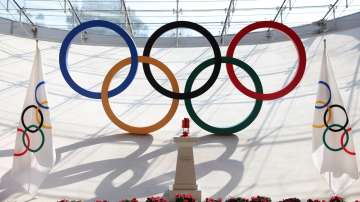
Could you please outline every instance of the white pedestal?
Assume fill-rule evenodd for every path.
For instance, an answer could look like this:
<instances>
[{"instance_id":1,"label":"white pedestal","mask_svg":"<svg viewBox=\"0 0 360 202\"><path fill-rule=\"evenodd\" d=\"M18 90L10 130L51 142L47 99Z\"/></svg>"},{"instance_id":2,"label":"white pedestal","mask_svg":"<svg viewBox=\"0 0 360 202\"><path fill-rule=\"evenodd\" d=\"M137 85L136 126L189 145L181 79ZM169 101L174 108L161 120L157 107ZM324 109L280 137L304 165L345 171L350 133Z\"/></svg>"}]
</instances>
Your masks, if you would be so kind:
<instances>
[{"instance_id":1,"label":"white pedestal","mask_svg":"<svg viewBox=\"0 0 360 202\"><path fill-rule=\"evenodd\" d=\"M194 164L193 147L198 140L198 138L192 137L175 137L173 141L177 144L178 150L176 169L175 183L169 193L169 201L171 202L175 201L176 194L191 194L197 201L201 201L201 192L197 188L196 181L196 177Z\"/></svg>"}]
</instances>

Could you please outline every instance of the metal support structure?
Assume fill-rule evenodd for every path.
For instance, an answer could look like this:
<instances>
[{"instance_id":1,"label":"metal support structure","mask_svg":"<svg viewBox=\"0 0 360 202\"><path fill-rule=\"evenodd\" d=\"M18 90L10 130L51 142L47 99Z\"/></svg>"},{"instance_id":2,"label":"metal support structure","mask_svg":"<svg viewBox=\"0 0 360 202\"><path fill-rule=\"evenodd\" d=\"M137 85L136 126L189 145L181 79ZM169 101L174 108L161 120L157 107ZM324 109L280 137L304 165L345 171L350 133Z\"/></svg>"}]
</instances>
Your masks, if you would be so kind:
<instances>
[{"instance_id":1,"label":"metal support structure","mask_svg":"<svg viewBox=\"0 0 360 202\"><path fill-rule=\"evenodd\" d=\"M320 21L324 21L325 19L333 9L334 11L335 9L336 4L340 1L338 0L336 0L334 4L331 4L329 9L324 16Z\"/></svg>"},{"instance_id":2,"label":"metal support structure","mask_svg":"<svg viewBox=\"0 0 360 202\"><path fill-rule=\"evenodd\" d=\"M233 0L231 0L229 4L227 12L224 23L220 36L220 41L221 45L223 43L223 39L224 35L226 35L227 30L230 26L231 21L230 17L231 19L231 11L234 12L235 10L235 1Z\"/></svg>"},{"instance_id":3,"label":"metal support structure","mask_svg":"<svg viewBox=\"0 0 360 202\"><path fill-rule=\"evenodd\" d=\"M28 16L25 12L23 8L21 7L20 6L16 1L17 0L13 0L13 2L17 7L19 10L19 21L21 24L21 19L23 14L25 17L29 22L32 26L33 37L36 37L37 31L38 30L36 25L35 24Z\"/></svg>"},{"instance_id":4,"label":"metal support structure","mask_svg":"<svg viewBox=\"0 0 360 202\"><path fill-rule=\"evenodd\" d=\"M23 9L24 8L20 7L20 5L15 1L17 0L13 0L14 3L18 8L21 16L22 13L30 23L32 26L36 26L32 21L27 15Z\"/></svg>"},{"instance_id":5,"label":"metal support structure","mask_svg":"<svg viewBox=\"0 0 360 202\"><path fill-rule=\"evenodd\" d=\"M291 12L292 8L292 4L291 0L289 0L289 9Z\"/></svg>"},{"instance_id":6,"label":"metal support structure","mask_svg":"<svg viewBox=\"0 0 360 202\"><path fill-rule=\"evenodd\" d=\"M285 10L286 7L285 4L287 0L284 0L278 10L275 16L272 21L276 21L276 20L280 14L281 19L281 23L283 23L282 15L284 10ZM267 32L266 37L269 37L267 38L271 37L270 28L268 28Z\"/></svg>"},{"instance_id":7,"label":"metal support structure","mask_svg":"<svg viewBox=\"0 0 360 202\"><path fill-rule=\"evenodd\" d=\"M284 6L287 0L284 0L278 11L273 20L274 21L276 21L277 17L281 14L282 14L282 12L285 7Z\"/></svg>"},{"instance_id":8,"label":"metal support structure","mask_svg":"<svg viewBox=\"0 0 360 202\"><path fill-rule=\"evenodd\" d=\"M333 11L334 23L335 21L335 8L336 4L340 1L338 0L337 0L333 3L335 4L330 4L329 9L323 17L323 18L316 22L315 22L320 28L319 33L321 33L325 32L327 28L327 24L326 19L328 15L329 15L331 11Z\"/></svg>"},{"instance_id":9,"label":"metal support structure","mask_svg":"<svg viewBox=\"0 0 360 202\"><path fill-rule=\"evenodd\" d=\"M66 4L66 0L64 0L64 4L63 9L64 9L64 13L66 13L66 7L67 9ZM59 0L59 4L62 6L61 0Z\"/></svg>"},{"instance_id":10,"label":"metal support structure","mask_svg":"<svg viewBox=\"0 0 360 202\"><path fill-rule=\"evenodd\" d=\"M67 1L69 5L71 10L75 16L79 24L81 24L82 23L79 16L78 15L72 4L70 0L67 0Z\"/></svg>"},{"instance_id":11,"label":"metal support structure","mask_svg":"<svg viewBox=\"0 0 360 202\"><path fill-rule=\"evenodd\" d=\"M179 21L179 0L176 0L176 21ZM179 30L180 29L176 28L176 47L179 47Z\"/></svg>"},{"instance_id":12,"label":"metal support structure","mask_svg":"<svg viewBox=\"0 0 360 202\"><path fill-rule=\"evenodd\" d=\"M121 7L124 12L124 14L125 20L124 18L125 24L127 28L130 32L131 35L134 36L134 34L131 21L130 22L130 18L128 10L126 6L125 0L121 0L121 5L122 3Z\"/></svg>"}]
</instances>

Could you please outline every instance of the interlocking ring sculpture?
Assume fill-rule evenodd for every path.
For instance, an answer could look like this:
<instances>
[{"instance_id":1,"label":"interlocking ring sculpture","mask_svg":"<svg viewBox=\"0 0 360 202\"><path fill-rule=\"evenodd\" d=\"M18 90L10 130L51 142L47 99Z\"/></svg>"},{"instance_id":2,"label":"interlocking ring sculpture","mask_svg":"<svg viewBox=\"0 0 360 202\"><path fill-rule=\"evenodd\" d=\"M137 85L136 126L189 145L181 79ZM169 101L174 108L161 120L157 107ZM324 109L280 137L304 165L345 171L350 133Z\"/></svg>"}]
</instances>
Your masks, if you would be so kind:
<instances>
[{"instance_id":1,"label":"interlocking ring sculpture","mask_svg":"<svg viewBox=\"0 0 360 202\"><path fill-rule=\"evenodd\" d=\"M323 124L313 124L312 127L320 129L321 128L325 128L322 139L325 146L328 149L335 152L343 150L350 155L356 155L356 153L348 150L346 147L349 142L349 133L351 129L352 128L348 127L349 121L348 115L344 107L338 104L334 104L330 105L332 98L332 94L331 89L328 83L324 81L319 81L319 84L325 86L328 92L329 97L327 101L326 102L322 100L316 100L316 104L322 104L320 105L315 105L316 110L317 109L322 109L326 108L326 109L323 115ZM334 148L329 145L326 140L326 136L329 130L333 132L338 132L343 131L342 136L341 134L340 142L341 146L337 148ZM343 125L337 124L330 124L329 126L329 122L332 121L333 117L333 111L331 111L335 108L339 108L344 112L346 119L345 123ZM344 140L344 139L346 135L346 139L344 143Z\"/></svg>"},{"instance_id":2,"label":"interlocking ring sculpture","mask_svg":"<svg viewBox=\"0 0 360 202\"><path fill-rule=\"evenodd\" d=\"M30 105L24 108L21 115L21 123L23 127L24 128L17 128L18 132L22 133L22 140L24 147L25 147L23 151L19 152L14 152L14 156L21 156L27 153L27 151L34 152L34 153L40 151L43 146L44 146L45 140L45 136L43 130L44 129L50 129L51 125L44 123L44 117L43 113L41 109L46 110L50 109L49 108L49 107L45 105L49 102L47 100L39 101L39 100L37 96L38 89L42 86L40 85L45 85L45 81L41 81L36 85L35 89L34 94L36 105ZM29 132L33 134L39 132L41 136L41 141L40 145L36 148L31 148L31 144L30 137L28 133ZM29 125L28 126L25 122L25 115L27 111L31 109L32 108L34 108L35 112L35 116L34 120L38 125L33 124Z\"/></svg>"},{"instance_id":3,"label":"interlocking ring sculpture","mask_svg":"<svg viewBox=\"0 0 360 202\"><path fill-rule=\"evenodd\" d=\"M68 33L63 42L60 51L59 57L60 69L65 80L73 90L86 97L96 99L101 99L105 111L112 122L122 129L134 134L148 134L159 129L168 123L174 115L181 99L185 101L186 108L190 116L195 123L208 132L227 135L238 132L250 125L255 119L260 111L263 100L273 100L286 95L296 87L302 78L305 70L306 62L306 55L304 47L298 35L290 28L280 23L269 21L262 21L256 22L247 26L235 35L230 44L225 57L221 56L220 48L216 40L208 30L196 23L185 21L177 21L166 24L155 31L149 38L143 50L143 56L138 56L136 48L134 43L130 36L119 26L108 21L94 20L80 24ZM297 71L292 81L284 88L276 92L264 94L261 82L257 74L249 65L242 61L233 57L234 52L237 45L244 36L248 33L259 28L272 28L283 32L292 40L297 49L299 59ZM122 37L130 49L131 57L122 60L113 66L105 77L102 87L101 92L94 92L86 90L73 81L69 73L67 62L67 54L70 45L75 36L84 30L93 27L101 27L110 29L114 31ZM165 32L179 27L191 29L200 33L208 40L213 50L214 57L205 61L198 65L190 75L186 83L184 92L180 94L178 84L176 79L172 72L166 65L150 56L151 49L157 39ZM222 63L226 63L227 72L231 81L239 91L252 98L256 99L252 112L242 122L230 127L220 128L209 125L199 118L192 106L191 99L199 96L206 92L215 82L218 77ZM142 62L145 75L147 79L154 89L163 95L172 99L173 101L167 114L158 122L152 125L145 127L136 127L125 123L118 118L113 112L110 107L109 98L119 94L127 88L133 80L137 71L138 62ZM248 73L255 85L255 92L248 89L240 82L236 76L233 65L238 66ZM163 71L170 81L172 89L171 91L161 86L156 80L152 74L149 63ZM210 77L204 85L193 91L191 89L194 81L199 73L211 65L215 65ZM111 81L115 74L125 66L131 64L130 71L125 80L117 87L109 91L109 86Z\"/></svg>"}]
</instances>

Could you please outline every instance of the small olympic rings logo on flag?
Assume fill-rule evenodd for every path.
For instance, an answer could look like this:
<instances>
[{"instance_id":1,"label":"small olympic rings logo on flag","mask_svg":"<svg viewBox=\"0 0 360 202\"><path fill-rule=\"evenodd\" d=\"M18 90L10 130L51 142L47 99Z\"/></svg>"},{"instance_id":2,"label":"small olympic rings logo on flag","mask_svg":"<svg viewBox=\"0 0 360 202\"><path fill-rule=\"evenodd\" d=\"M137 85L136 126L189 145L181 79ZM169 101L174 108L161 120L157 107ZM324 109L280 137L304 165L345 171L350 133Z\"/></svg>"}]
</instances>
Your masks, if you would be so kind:
<instances>
[{"instance_id":1,"label":"small olympic rings logo on flag","mask_svg":"<svg viewBox=\"0 0 360 202\"><path fill-rule=\"evenodd\" d=\"M319 81L319 85L320 84L326 87L328 92L329 96L328 100L326 102L322 100L316 100L316 103L315 108L317 109L321 109L326 108L323 115L323 124L313 124L312 127L317 129L324 128L323 135L322 139L325 146L328 149L335 152L343 150L350 155L356 155L356 153L348 150L346 147L349 142L349 133L351 130L350 126L347 128L349 121L348 115L344 107L338 104L334 104L330 105L332 97L332 93L329 84L324 81ZM338 132L343 131L343 132L340 139L340 144L341 146L337 148L330 146L326 140L326 134L327 136L329 130L333 132ZM345 123L343 125L339 124L329 124L329 122L332 122L334 117L333 112L334 107L335 108L339 108L344 112L346 119ZM344 141L344 139L346 135L346 139ZM317 105L317 104L321 104L322 105Z\"/></svg>"},{"instance_id":2,"label":"small olympic rings logo on flag","mask_svg":"<svg viewBox=\"0 0 360 202\"><path fill-rule=\"evenodd\" d=\"M194 122L200 127L208 132L227 135L238 132L249 126L256 118L261 108L263 100L274 100L286 95L294 89L300 82L304 74L306 63L306 54L305 49L298 35L290 28L280 23L269 21L260 21L249 25L236 34L230 43L225 57L221 55L220 48L216 40L208 30L198 24L187 21L177 21L166 24L155 31L149 38L145 45L143 52L143 56L138 56L136 47L131 37L119 26L111 22L100 20L94 20L80 24L69 32L63 41L60 51L59 58L60 69L65 80L71 88L83 96L94 99L101 99L105 111L110 120L120 128L131 133L140 134L148 134L161 128L169 122L174 115L177 109L180 100L184 100L187 111ZM265 94L259 77L253 69L249 65L242 61L233 57L236 46L245 35L252 31L261 28L273 28L286 34L293 42L296 47L298 55L298 64L297 71L292 81L281 90L271 93ZM100 92L93 92L85 89L78 85L70 76L67 62L68 50L72 41L78 34L84 30L93 27L101 27L111 29L123 38L130 50L130 57L122 60L113 66L106 75ZM159 37L167 31L177 28L188 28L200 33L208 40L213 51L214 57L203 62L194 69L186 82L184 93L180 93L178 84L174 75L166 65L150 56L151 50L154 44ZM222 128L211 126L199 118L192 106L191 99L199 96L206 92L215 82L219 75L222 62L225 63L229 78L233 84L239 91L256 100L253 109L247 118L234 126ZM142 62L145 75L147 79L153 88L160 93L165 96L173 99L169 110L165 116L159 121L152 125L144 127L136 127L123 122L113 113L109 103L109 98L119 94L125 90L134 79L137 71L138 62ZM255 85L255 92L248 89L239 81L235 73L233 65L235 65L247 72ZM171 91L163 87L157 82L152 73L149 64L153 65L165 73L170 82L173 91ZM117 87L109 91L110 83L116 73L127 65L130 65L130 71L125 80ZM211 65L215 66L208 80L199 88L195 90L191 90L193 84L197 76L205 69Z\"/></svg>"},{"instance_id":3,"label":"small olympic rings logo on flag","mask_svg":"<svg viewBox=\"0 0 360 202\"><path fill-rule=\"evenodd\" d=\"M38 90L40 86L46 84L44 83L46 82L42 81L36 85L34 94L36 105L30 105L24 108L21 115L21 121L23 128L17 128L17 131L22 134L22 140L24 147L25 147L23 151L19 152L14 152L14 156L21 156L27 153L27 151L33 152L37 152L40 151L43 146L45 142L45 136L42 128L49 129L50 129L52 125L44 123L44 116L42 110L41 112L41 108L47 110L50 108L44 104L48 104L48 100L39 101L37 94ZM33 124L29 125L28 126L25 122L25 117L26 113L32 108L34 108L35 112L35 120L34 120L38 125ZM35 148L31 148L31 144L30 137L28 133L29 132L34 134L36 133L40 133L41 137L41 141L39 145Z\"/></svg>"}]
</instances>

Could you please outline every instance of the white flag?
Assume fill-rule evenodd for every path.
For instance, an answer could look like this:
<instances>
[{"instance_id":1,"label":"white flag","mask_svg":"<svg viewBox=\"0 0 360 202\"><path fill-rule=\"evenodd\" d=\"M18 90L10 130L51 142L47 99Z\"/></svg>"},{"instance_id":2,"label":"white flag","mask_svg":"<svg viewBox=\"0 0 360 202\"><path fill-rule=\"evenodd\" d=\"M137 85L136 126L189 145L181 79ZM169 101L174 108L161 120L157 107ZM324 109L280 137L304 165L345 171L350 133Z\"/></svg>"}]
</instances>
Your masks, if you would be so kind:
<instances>
[{"instance_id":1,"label":"white flag","mask_svg":"<svg viewBox=\"0 0 360 202\"><path fill-rule=\"evenodd\" d=\"M52 127L50 121L50 116L43 76L40 51L37 45L36 47L36 52L30 78L30 84L28 88L22 112L17 130L13 161L12 175L18 183L22 185L25 190L31 194L36 194L40 185L49 173L54 164L55 156L55 152L52 141Z\"/></svg>"},{"instance_id":2,"label":"white flag","mask_svg":"<svg viewBox=\"0 0 360 202\"><path fill-rule=\"evenodd\" d=\"M324 50L317 96L315 107L315 111L313 125L313 153L312 155L315 166L319 169L320 174L324 176L328 183L330 188L334 194L340 194L359 177L355 149L354 151L353 136L351 130L351 124L339 91L336 82L329 58L327 56L325 42L324 45Z\"/></svg>"}]
</instances>

